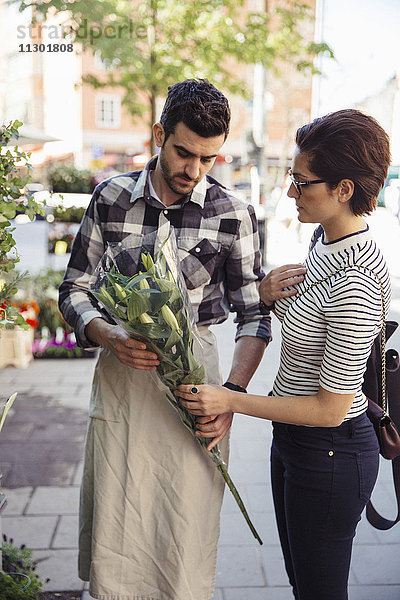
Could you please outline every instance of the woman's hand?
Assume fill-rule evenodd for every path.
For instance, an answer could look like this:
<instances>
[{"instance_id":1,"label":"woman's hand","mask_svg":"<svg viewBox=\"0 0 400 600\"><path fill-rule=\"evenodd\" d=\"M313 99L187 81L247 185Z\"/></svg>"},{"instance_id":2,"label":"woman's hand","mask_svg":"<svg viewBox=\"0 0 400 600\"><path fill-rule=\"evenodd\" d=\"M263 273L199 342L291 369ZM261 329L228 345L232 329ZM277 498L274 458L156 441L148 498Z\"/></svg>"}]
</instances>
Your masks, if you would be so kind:
<instances>
[{"instance_id":1,"label":"woman's hand","mask_svg":"<svg viewBox=\"0 0 400 600\"><path fill-rule=\"evenodd\" d=\"M194 385L186 385L182 384L174 392L176 396L180 397L182 405L192 414L198 417L206 415L220 415L226 413L232 412L230 408L230 399L232 394L236 393L222 386L214 385L197 385L198 392L194 394L190 392Z\"/></svg>"},{"instance_id":2,"label":"woman's hand","mask_svg":"<svg viewBox=\"0 0 400 600\"><path fill-rule=\"evenodd\" d=\"M260 298L267 306L272 305L274 301L297 294L297 289L284 289L304 281L304 276L307 270L305 266L300 264L288 264L272 270L268 273L260 283L259 292Z\"/></svg>"}]
</instances>

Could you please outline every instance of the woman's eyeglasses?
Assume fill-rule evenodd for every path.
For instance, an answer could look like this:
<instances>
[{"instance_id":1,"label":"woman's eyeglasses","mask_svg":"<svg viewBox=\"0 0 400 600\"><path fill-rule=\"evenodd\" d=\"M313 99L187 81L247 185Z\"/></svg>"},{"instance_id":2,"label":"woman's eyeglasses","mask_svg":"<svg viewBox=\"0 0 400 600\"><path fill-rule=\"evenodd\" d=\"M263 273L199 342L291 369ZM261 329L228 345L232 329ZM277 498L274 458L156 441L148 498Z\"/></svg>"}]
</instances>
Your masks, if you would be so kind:
<instances>
[{"instance_id":1,"label":"woman's eyeglasses","mask_svg":"<svg viewBox=\"0 0 400 600\"><path fill-rule=\"evenodd\" d=\"M295 187L299 195L303 194L302 193L301 190L301 186L305 186L313 184L323 183L327 183L326 182L325 180L315 180L304 182L300 182L295 179L293 173L291 169L289 169L288 174L291 181Z\"/></svg>"}]
</instances>

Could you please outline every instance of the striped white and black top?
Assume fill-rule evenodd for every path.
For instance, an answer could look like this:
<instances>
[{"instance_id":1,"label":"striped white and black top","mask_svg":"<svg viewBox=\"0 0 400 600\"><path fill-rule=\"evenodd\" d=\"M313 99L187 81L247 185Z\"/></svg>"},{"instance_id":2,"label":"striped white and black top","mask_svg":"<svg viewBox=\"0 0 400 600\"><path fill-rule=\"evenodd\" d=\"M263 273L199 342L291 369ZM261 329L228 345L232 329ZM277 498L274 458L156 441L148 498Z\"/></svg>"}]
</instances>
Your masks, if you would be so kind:
<instances>
[{"instance_id":1,"label":"striped white and black top","mask_svg":"<svg viewBox=\"0 0 400 600\"><path fill-rule=\"evenodd\" d=\"M382 316L381 289L379 282L367 269L372 270L383 282L387 309L391 295L390 281L385 260L368 229L330 243L324 242L321 236L309 254L305 262L307 269L305 280L297 286L299 294L276 302L276 315L282 323L282 341L280 366L273 388L273 394L278 396L311 395L317 393L319 386L333 393L342 394L355 392L355 399L345 420L358 416L367 408L367 401L361 389L366 364L373 341L380 329ZM328 276L327 280L308 289L310 285ZM347 268L334 275L338 269Z\"/></svg>"}]
</instances>

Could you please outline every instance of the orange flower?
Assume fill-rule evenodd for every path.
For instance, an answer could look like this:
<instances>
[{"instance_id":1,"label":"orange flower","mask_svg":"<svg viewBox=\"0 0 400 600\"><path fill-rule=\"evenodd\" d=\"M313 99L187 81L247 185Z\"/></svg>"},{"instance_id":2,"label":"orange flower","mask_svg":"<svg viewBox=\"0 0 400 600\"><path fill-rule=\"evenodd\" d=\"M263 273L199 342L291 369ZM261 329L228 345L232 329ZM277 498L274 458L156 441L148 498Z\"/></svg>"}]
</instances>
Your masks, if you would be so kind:
<instances>
[{"instance_id":1,"label":"orange flower","mask_svg":"<svg viewBox=\"0 0 400 600\"><path fill-rule=\"evenodd\" d=\"M32 300L31 303L31 305L34 310L36 314L39 314L40 310L39 305L35 300Z\"/></svg>"}]
</instances>

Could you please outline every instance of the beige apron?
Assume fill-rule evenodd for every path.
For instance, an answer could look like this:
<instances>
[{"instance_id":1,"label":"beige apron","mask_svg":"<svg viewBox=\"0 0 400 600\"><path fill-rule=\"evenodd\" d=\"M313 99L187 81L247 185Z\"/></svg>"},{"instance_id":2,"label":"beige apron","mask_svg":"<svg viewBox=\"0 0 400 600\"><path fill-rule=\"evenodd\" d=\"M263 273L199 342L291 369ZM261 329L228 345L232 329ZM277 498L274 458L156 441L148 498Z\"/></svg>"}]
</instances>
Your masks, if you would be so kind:
<instances>
[{"instance_id":1,"label":"beige apron","mask_svg":"<svg viewBox=\"0 0 400 600\"><path fill-rule=\"evenodd\" d=\"M166 399L163 384L149 372L126 367L110 352L102 350L95 370L85 451L85 462L81 492L79 554L79 576L90 583L90 595L103 600L208 600L214 595L214 587L220 512L225 483L214 464L183 424L178 414ZM208 383L221 383L215 335L202 326L199 330L203 348ZM229 454L227 435L220 445L224 458Z\"/></svg>"}]
</instances>

